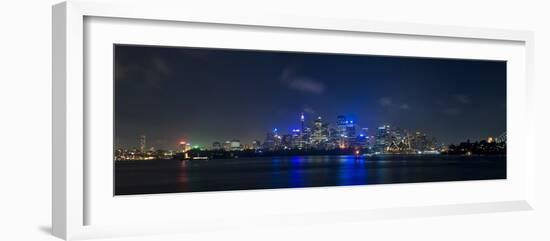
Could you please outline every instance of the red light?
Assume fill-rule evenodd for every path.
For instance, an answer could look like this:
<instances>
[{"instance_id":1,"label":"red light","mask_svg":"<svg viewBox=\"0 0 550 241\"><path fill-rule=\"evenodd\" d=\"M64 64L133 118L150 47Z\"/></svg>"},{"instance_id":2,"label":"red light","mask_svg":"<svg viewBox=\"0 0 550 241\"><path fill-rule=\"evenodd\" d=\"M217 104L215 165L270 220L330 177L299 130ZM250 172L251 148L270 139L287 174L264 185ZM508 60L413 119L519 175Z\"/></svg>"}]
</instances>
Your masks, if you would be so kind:
<instances>
[{"instance_id":1,"label":"red light","mask_svg":"<svg viewBox=\"0 0 550 241\"><path fill-rule=\"evenodd\" d=\"M181 145L185 145L187 143L185 141L181 141L179 144Z\"/></svg>"}]
</instances>

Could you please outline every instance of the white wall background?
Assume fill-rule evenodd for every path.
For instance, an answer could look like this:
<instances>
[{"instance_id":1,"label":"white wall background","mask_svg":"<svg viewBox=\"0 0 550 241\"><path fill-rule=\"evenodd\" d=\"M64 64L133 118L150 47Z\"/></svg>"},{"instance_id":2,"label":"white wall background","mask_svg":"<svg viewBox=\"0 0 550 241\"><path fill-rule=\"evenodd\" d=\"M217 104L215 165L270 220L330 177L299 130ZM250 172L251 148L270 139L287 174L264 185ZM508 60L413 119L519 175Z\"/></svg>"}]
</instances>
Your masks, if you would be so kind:
<instances>
[{"instance_id":1,"label":"white wall background","mask_svg":"<svg viewBox=\"0 0 550 241\"><path fill-rule=\"evenodd\" d=\"M230 230L211 233L195 233L190 235L135 237L122 238L117 240L338 240L542 240L550 240L550 188L544 184L550 184L550 175L545 174L550 170L549 160L543 153L548 145L550 114L550 94L550 67L550 16L547 1L461 0L446 1L436 0L413 0L358 1L344 0L323 2L319 1L276 0L262 1L204 1L194 0L188 4L211 8L212 13L223 11L237 12L259 10L294 15L336 17L467 26L534 30L535 34L535 71L538 151L537 182L537 198L534 211L524 212L454 216L325 225L303 225L290 228L262 230ZM51 6L59 1L45 0L20 0L11 2L4 1L0 8L0 163L0 240L58 240L50 235L51 203Z\"/></svg>"}]
</instances>

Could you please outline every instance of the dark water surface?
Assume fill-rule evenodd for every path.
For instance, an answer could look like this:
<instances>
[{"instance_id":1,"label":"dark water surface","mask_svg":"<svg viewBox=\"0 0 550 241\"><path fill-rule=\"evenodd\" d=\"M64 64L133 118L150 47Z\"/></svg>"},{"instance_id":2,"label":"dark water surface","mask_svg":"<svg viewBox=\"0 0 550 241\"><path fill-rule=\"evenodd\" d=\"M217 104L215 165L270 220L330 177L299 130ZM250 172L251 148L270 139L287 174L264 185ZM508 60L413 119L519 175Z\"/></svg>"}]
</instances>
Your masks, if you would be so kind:
<instances>
[{"instance_id":1,"label":"dark water surface","mask_svg":"<svg viewBox=\"0 0 550 241\"><path fill-rule=\"evenodd\" d=\"M472 156L416 155L404 156L395 156L357 157L353 156L300 156L278 157L259 157L235 159L200 160L188 161L166 160L134 161L115 161L115 195L164 193L259 189L357 185L403 183L473 180L506 179L506 156Z\"/></svg>"}]
</instances>

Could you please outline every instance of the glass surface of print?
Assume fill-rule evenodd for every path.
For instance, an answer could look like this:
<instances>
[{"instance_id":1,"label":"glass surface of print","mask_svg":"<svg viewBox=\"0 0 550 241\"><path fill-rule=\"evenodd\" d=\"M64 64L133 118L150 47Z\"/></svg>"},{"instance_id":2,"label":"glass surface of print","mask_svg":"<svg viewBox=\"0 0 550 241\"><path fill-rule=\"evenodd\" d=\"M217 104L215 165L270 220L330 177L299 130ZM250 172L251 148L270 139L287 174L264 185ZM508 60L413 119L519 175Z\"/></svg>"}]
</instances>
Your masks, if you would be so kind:
<instances>
[{"instance_id":1,"label":"glass surface of print","mask_svg":"<svg viewBox=\"0 0 550 241\"><path fill-rule=\"evenodd\" d=\"M114 153L115 195L310 187L500 179L506 179L506 61L498 61L313 53L202 48L114 45L115 148Z\"/></svg>"}]
</instances>

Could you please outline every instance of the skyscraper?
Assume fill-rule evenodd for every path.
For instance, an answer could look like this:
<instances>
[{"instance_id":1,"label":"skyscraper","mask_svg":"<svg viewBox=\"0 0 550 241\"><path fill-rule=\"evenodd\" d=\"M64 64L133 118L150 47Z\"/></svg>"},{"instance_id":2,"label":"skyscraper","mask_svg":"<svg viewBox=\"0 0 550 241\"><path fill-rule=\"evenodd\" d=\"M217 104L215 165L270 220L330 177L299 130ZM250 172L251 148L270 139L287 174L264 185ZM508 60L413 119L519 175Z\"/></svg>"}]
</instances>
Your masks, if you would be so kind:
<instances>
[{"instance_id":1,"label":"skyscraper","mask_svg":"<svg viewBox=\"0 0 550 241\"><path fill-rule=\"evenodd\" d=\"M344 115L341 115L337 116L337 130L336 128L338 140L337 138L338 146L341 148L346 148L351 146L355 144L355 140L357 136L357 127L356 123L352 120L348 120Z\"/></svg>"},{"instance_id":2,"label":"skyscraper","mask_svg":"<svg viewBox=\"0 0 550 241\"><path fill-rule=\"evenodd\" d=\"M384 125L377 128L376 137L376 144L375 146L377 151L383 152L385 151L387 146L391 143L389 139L390 135L390 126L388 125Z\"/></svg>"},{"instance_id":3,"label":"skyscraper","mask_svg":"<svg viewBox=\"0 0 550 241\"><path fill-rule=\"evenodd\" d=\"M312 142L318 146L316 147L321 147L324 143L328 141L328 124L323 123L322 118L319 116L314 122L312 137Z\"/></svg>"},{"instance_id":4,"label":"skyscraper","mask_svg":"<svg viewBox=\"0 0 550 241\"><path fill-rule=\"evenodd\" d=\"M345 134L348 139L353 138L356 136L356 125L353 120L346 120L346 125Z\"/></svg>"},{"instance_id":5,"label":"skyscraper","mask_svg":"<svg viewBox=\"0 0 550 241\"><path fill-rule=\"evenodd\" d=\"M343 115L338 115L337 118L337 127L336 132L337 130L337 135L341 137L345 137L346 135L346 117Z\"/></svg>"},{"instance_id":6,"label":"skyscraper","mask_svg":"<svg viewBox=\"0 0 550 241\"><path fill-rule=\"evenodd\" d=\"M346 148L348 143L347 144L346 125L346 117L343 115L338 115L337 117L336 126L335 141L337 142L337 146L342 149Z\"/></svg>"},{"instance_id":7,"label":"skyscraper","mask_svg":"<svg viewBox=\"0 0 550 241\"><path fill-rule=\"evenodd\" d=\"M278 133L278 129L276 128L274 128L272 132L268 132L266 135L266 138L263 145L264 145L264 148L268 150L275 150L279 148L281 143L281 137Z\"/></svg>"}]
</instances>

